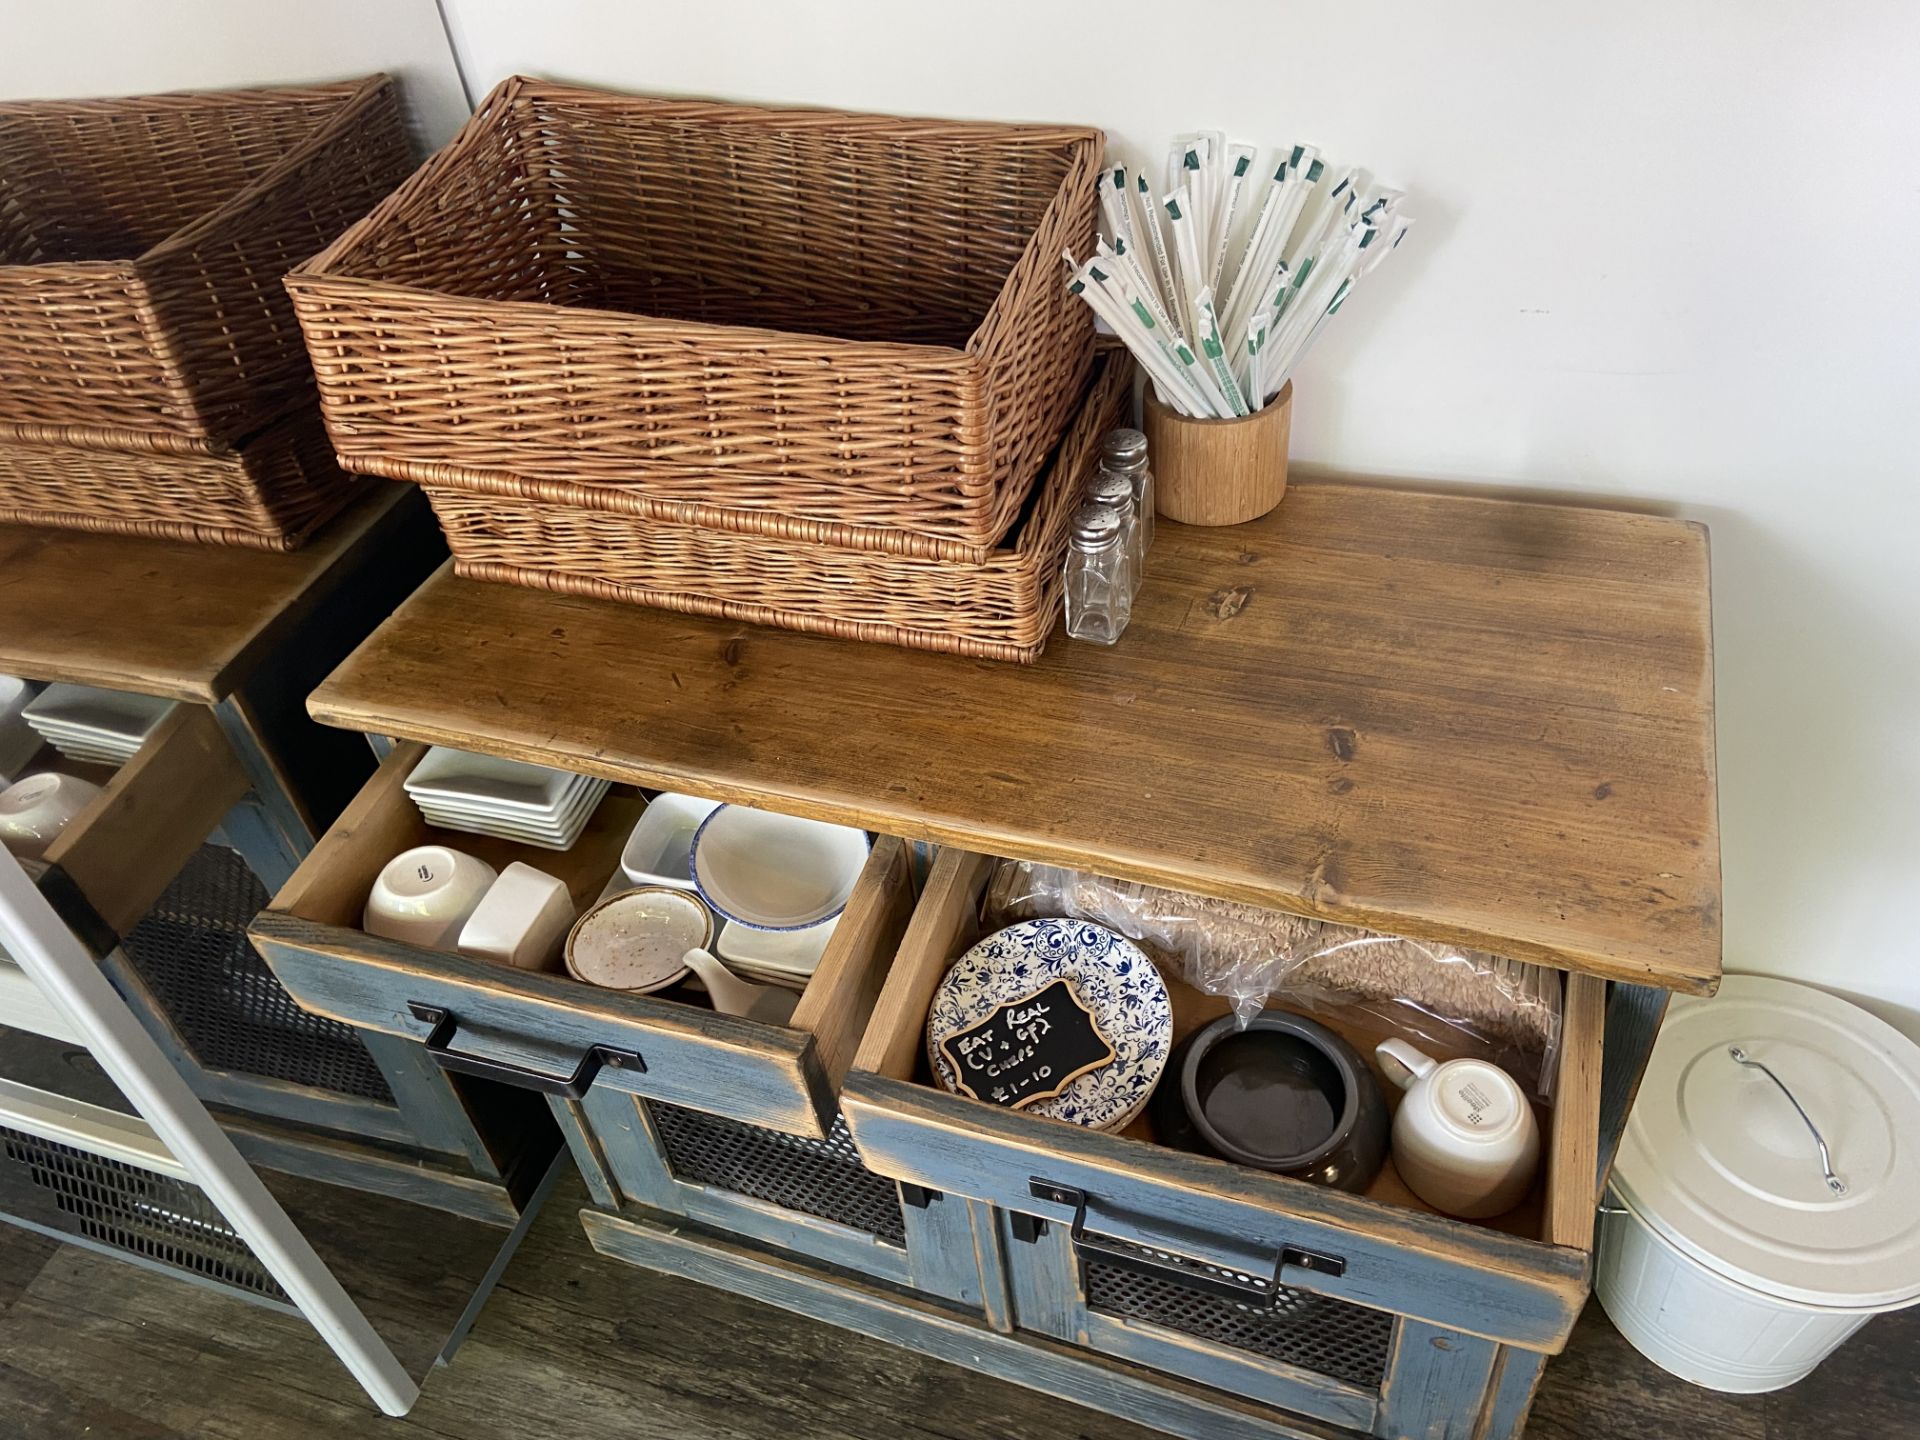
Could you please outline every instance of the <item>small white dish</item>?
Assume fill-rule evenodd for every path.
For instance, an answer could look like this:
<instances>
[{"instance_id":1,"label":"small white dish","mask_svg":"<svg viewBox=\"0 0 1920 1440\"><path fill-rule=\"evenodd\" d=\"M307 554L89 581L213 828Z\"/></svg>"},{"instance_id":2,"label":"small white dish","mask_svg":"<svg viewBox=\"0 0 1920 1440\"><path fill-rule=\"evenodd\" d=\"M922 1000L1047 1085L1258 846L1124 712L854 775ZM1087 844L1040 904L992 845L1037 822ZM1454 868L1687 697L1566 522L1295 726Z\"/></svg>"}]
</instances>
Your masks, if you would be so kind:
<instances>
[{"instance_id":1,"label":"small white dish","mask_svg":"<svg viewBox=\"0 0 1920 1440\"><path fill-rule=\"evenodd\" d=\"M554 813L563 803L580 777L568 772L522 762L435 746L421 759L404 783L406 791L415 797L432 796L478 804L498 812Z\"/></svg>"},{"instance_id":2,"label":"small white dish","mask_svg":"<svg viewBox=\"0 0 1920 1440\"><path fill-rule=\"evenodd\" d=\"M803 985L813 975L838 925L836 920L794 931L768 931L729 922L723 926L712 948L735 971L759 979L774 979L774 983Z\"/></svg>"},{"instance_id":3,"label":"small white dish","mask_svg":"<svg viewBox=\"0 0 1920 1440\"><path fill-rule=\"evenodd\" d=\"M63 753L107 763L123 763L132 757L171 709L173 702L157 697L64 683L50 684L23 708L22 715L29 725Z\"/></svg>"},{"instance_id":4,"label":"small white dish","mask_svg":"<svg viewBox=\"0 0 1920 1440\"><path fill-rule=\"evenodd\" d=\"M660 793L648 804L623 849L620 868L634 886L663 885L684 889L694 889L690 856L693 840L702 822L718 807L720 802L674 793Z\"/></svg>"},{"instance_id":5,"label":"small white dish","mask_svg":"<svg viewBox=\"0 0 1920 1440\"><path fill-rule=\"evenodd\" d=\"M1376 1058L1387 1077L1406 1091L1394 1117L1391 1154L1400 1177L1419 1198L1446 1214L1474 1220L1502 1214L1519 1204L1533 1180L1541 1154L1537 1119L1520 1085L1499 1066L1473 1058L1438 1062L1402 1039L1390 1038L1376 1046Z\"/></svg>"},{"instance_id":6,"label":"small white dish","mask_svg":"<svg viewBox=\"0 0 1920 1440\"><path fill-rule=\"evenodd\" d=\"M426 845L407 850L388 862L377 878L366 903L362 927L371 934L442 950L454 950L460 933L497 877L492 867L475 856L441 845Z\"/></svg>"},{"instance_id":7,"label":"small white dish","mask_svg":"<svg viewBox=\"0 0 1920 1440\"><path fill-rule=\"evenodd\" d=\"M761 930L790 931L823 924L841 914L867 858L871 843L863 830L733 805L717 806L695 832L690 861L696 891L715 912L729 921Z\"/></svg>"},{"instance_id":8,"label":"small white dish","mask_svg":"<svg viewBox=\"0 0 1920 1440\"><path fill-rule=\"evenodd\" d=\"M460 931L457 946L460 953L527 970L554 969L563 943L575 917L569 890L559 879L517 860L500 872Z\"/></svg>"},{"instance_id":9,"label":"small white dish","mask_svg":"<svg viewBox=\"0 0 1920 1440\"><path fill-rule=\"evenodd\" d=\"M694 895L664 887L624 890L602 899L577 920L565 942L566 970L581 982L634 993L651 993L676 983L688 975L687 952L709 945L715 922L708 908Z\"/></svg>"},{"instance_id":10,"label":"small white dish","mask_svg":"<svg viewBox=\"0 0 1920 1440\"><path fill-rule=\"evenodd\" d=\"M65 827L101 793L101 787L78 777L56 773L43 773L25 777L0 792L0 844L19 857L39 857L58 837Z\"/></svg>"}]
</instances>

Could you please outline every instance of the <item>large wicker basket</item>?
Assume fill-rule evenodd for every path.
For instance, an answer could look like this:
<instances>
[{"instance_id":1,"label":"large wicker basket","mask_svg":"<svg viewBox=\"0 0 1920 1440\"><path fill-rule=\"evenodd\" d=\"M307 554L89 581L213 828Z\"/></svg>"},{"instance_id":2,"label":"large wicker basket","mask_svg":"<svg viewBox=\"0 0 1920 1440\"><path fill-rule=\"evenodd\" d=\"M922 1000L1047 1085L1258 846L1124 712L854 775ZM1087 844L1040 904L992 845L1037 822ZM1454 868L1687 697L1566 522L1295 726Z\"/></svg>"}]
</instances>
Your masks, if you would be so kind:
<instances>
[{"instance_id":1,"label":"large wicker basket","mask_svg":"<svg viewBox=\"0 0 1920 1440\"><path fill-rule=\"evenodd\" d=\"M378 75L363 81L307 88L162 95L123 100L0 103L0 439L24 440L51 427L81 427L139 447L142 437L169 436L233 446L313 396L309 365L281 278L359 218L407 175L410 148L392 84Z\"/></svg>"},{"instance_id":2,"label":"large wicker basket","mask_svg":"<svg viewBox=\"0 0 1920 1440\"><path fill-rule=\"evenodd\" d=\"M121 432L90 432L72 427L22 428L26 438L0 442L0 521L283 551L294 549L355 495L354 480L340 471L316 409L309 407L274 424L239 448L165 435L132 438Z\"/></svg>"},{"instance_id":3,"label":"large wicker basket","mask_svg":"<svg viewBox=\"0 0 1920 1440\"><path fill-rule=\"evenodd\" d=\"M983 560L1015 519L1084 382L1091 356L1091 323L1060 281L1060 252L1091 246L1100 137L1093 129L936 121L627 97L513 78L494 90L453 142L361 223L287 278L320 382L329 432L346 467L488 498L518 509L554 505L903 553Z\"/></svg>"},{"instance_id":4,"label":"large wicker basket","mask_svg":"<svg viewBox=\"0 0 1920 1440\"><path fill-rule=\"evenodd\" d=\"M980 563L854 550L819 542L731 532L532 500L508 501L430 484L423 485L447 534L460 575L869 641L1029 664L1039 656L1058 616L1068 522L1105 430L1123 422L1131 394L1132 364L1121 351L1103 355L1076 417L1028 506L1001 547Z\"/></svg>"}]
</instances>

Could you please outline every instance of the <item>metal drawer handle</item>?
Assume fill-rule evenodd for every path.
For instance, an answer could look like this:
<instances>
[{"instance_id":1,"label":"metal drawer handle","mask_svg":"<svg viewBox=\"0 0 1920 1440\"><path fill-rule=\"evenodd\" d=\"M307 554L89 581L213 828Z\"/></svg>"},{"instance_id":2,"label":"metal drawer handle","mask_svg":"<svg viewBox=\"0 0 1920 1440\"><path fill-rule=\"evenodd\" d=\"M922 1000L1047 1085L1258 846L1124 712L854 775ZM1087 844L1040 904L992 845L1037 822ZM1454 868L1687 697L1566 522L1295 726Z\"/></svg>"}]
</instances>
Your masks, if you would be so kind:
<instances>
[{"instance_id":1,"label":"metal drawer handle","mask_svg":"<svg viewBox=\"0 0 1920 1440\"><path fill-rule=\"evenodd\" d=\"M449 1008L409 1001L408 1010L417 1019L432 1027L423 1042L434 1062L444 1070L476 1076L547 1094L578 1100L586 1094L603 1066L640 1073L647 1071L640 1054L599 1045L589 1047L571 1075L557 1075L451 1048L459 1023Z\"/></svg>"},{"instance_id":2,"label":"metal drawer handle","mask_svg":"<svg viewBox=\"0 0 1920 1440\"><path fill-rule=\"evenodd\" d=\"M1847 1184L1834 1170L1829 1147L1811 1117L1783 1081L1764 1063L1749 1057L1740 1045L1730 1045L1727 1050L1732 1059L1744 1067L1757 1070L1766 1075L1788 1100L1808 1129L1818 1150L1820 1164L1829 1190L1836 1195L1846 1194Z\"/></svg>"},{"instance_id":3,"label":"metal drawer handle","mask_svg":"<svg viewBox=\"0 0 1920 1440\"><path fill-rule=\"evenodd\" d=\"M1345 1259L1293 1246L1284 1247L1266 1264L1244 1270L1180 1256L1176 1252L1105 1235L1087 1228L1088 1196L1081 1190L1035 1178L1029 1184L1035 1197L1075 1209L1068 1237L1077 1257L1083 1260L1090 1257L1118 1269L1175 1283L1185 1288L1258 1309L1275 1309L1281 1297L1281 1272L1289 1265L1321 1275L1340 1276L1345 1272Z\"/></svg>"}]
</instances>

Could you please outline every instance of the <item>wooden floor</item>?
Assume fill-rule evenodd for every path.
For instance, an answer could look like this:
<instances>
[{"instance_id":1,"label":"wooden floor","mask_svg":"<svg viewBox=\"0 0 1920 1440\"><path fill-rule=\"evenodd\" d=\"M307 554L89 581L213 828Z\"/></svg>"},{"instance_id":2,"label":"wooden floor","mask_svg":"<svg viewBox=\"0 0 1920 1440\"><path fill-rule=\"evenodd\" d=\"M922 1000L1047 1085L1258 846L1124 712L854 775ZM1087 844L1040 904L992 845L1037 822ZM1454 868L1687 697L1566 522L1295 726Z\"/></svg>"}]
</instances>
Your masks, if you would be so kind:
<instances>
[{"instance_id":1,"label":"wooden floor","mask_svg":"<svg viewBox=\"0 0 1920 1440\"><path fill-rule=\"evenodd\" d=\"M574 1217L583 1195L570 1175L549 1204L454 1364L431 1375L419 1405L405 1421L382 1422L302 1323L8 1227L0 1227L0 1438L99 1436L99 1440L297 1440L390 1433L460 1440L646 1440L710 1436L745 1440L1146 1440L1151 1432L768 1307L601 1259L586 1244ZM1664 1375L1627 1348L1595 1305L1588 1308L1569 1351L1549 1367L1528 1436L1543 1440L1714 1436L1746 1440L1862 1440L1920 1434L1920 1310L1875 1320L1810 1381L1774 1396L1728 1397L1690 1388ZM429 1212L383 1207L381 1225L363 1227L368 1262L413 1251L438 1222ZM353 1225L355 1197L329 1190L341 1207L329 1224Z\"/></svg>"}]
</instances>

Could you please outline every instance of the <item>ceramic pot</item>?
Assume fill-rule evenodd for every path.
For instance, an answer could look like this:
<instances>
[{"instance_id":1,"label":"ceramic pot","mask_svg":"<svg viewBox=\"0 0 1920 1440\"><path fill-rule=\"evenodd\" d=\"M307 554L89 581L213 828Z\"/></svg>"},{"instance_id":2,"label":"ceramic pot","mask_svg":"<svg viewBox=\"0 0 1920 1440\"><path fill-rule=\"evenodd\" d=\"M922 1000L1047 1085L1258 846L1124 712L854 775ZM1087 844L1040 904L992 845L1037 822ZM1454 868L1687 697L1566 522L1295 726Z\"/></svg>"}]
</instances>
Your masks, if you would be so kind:
<instances>
[{"instance_id":1,"label":"ceramic pot","mask_svg":"<svg viewBox=\"0 0 1920 1440\"><path fill-rule=\"evenodd\" d=\"M1154 1096L1152 1117L1161 1142L1337 1189L1362 1192L1379 1173L1388 1151L1389 1114L1380 1088L1365 1060L1348 1042L1322 1024L1284 1011L1265 1010L1243 1030L1231 1014L1186 1038L1170 1060L1167 1081Z\"/></svg>"}]
</instances>

